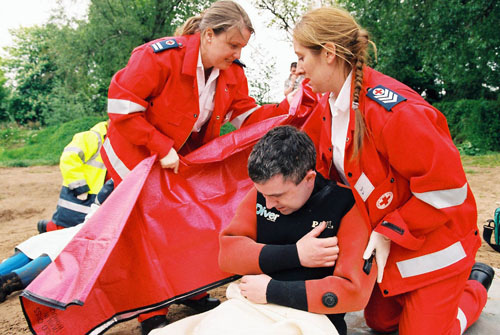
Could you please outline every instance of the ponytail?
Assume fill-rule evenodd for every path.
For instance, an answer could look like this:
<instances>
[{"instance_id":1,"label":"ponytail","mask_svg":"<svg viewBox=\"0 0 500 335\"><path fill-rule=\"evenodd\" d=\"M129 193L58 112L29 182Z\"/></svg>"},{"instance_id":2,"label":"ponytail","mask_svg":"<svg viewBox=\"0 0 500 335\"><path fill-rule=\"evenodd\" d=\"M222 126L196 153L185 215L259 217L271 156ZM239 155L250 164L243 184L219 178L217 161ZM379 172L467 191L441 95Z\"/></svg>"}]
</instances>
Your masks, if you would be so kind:
<instances>
[{"instance_id":1,"label":"ponytail","mask_svg":"<svg viewBox=\"0 0 500 335\"><path fill-rule=\"evenodd\" d=\"M250 30L250 33L254 33L254 29L248 15L242 7L234 1L226 0L219 0L214 3L207 9L199 15L190 18L180 27L176 29L175 34L176 36L183 35L191 35L197 32L202 32L209 28L213 30L215 34L224 32L234 27L238 28L241 32L244 29Z\"/></svg>"},{"instance_id":2,"label":"ponytail","mask_svg":"<svg viewBox=\"0 0 500 335\"><path fill-rule=\"evenodd\" d=\"M186 20L186 22L175 30L175 36L187 35L191 35L199 31L199 27L202 20L202 15L197 15L199 16L193 16Z\"/></svg>"}]
</instances>

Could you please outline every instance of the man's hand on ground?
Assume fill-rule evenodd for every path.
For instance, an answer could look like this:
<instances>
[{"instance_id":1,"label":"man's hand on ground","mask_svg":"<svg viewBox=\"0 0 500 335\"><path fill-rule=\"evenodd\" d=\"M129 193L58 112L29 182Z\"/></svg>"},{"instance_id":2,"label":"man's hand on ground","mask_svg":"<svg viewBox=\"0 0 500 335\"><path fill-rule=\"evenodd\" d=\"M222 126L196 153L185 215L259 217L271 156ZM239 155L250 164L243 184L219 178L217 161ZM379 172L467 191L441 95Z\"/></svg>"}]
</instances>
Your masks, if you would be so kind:
<instances>
[{"instance_id":1,"label":"man's hand on ground","mask_svg":"<svg viewBox=\"0 0 500 335\"><path fill-rule=\"evenodd\" d=\"M267 291L267 286L271 280L270 276L263 274L257 275L249 275L243 276L239 285L240 290L242 295L250 301L254 303L258 303L263 304L267 303L266 293Z\"/></svg>"}]
</instances>

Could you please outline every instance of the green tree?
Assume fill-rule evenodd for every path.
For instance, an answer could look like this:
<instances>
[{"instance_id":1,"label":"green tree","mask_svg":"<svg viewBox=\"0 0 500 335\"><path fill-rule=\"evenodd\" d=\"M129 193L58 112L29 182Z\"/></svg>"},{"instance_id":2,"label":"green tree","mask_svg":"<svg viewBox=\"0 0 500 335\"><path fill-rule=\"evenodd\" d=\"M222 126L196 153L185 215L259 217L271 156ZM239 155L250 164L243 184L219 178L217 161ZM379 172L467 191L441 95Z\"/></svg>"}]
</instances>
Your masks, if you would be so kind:
<instances>
[{"instance_id":1,"label":"green tree","mask_svg":"<svg viewBox=\"0 0 500 335\"><path fill-rule=\"evenodd\" d=\"M495 99L498 94L500 79L500 35L497 31L500 24L500 2L496 0L405 0L397 1L375 0L339 0L338 3L353 14L361 25L370 32L378 50L377 61L375 65L378 70L403 82L422 94L430 101L486 98ZM255 7L275 15L270 25L291 32L297 19L308 9L320 5L331 5L337 1L320 1L254 0Z\"/></svg>"},{"instance_id":2,"label":"green tree","mask_svg":"<svg viewBox=\"0 0 500 335\"><path fill-rule=\"evenodd\" d=\"M255 99L257 103L261 105L263 104L276 102L271 100L271 85L274 75L275 75L276 61L275 57L269 56L264 56L260 50L264 50L260 45L256 45L252 50L251 57L254 61L254 66L245 69L246 75L248 79L249 95Z\"/></svg>"},{"instance_id":3,"label":"green tree","mask_svg":"<svg viewBox=\"0 0 500 335\"><path fill-rule=\"evenodd\" d=\"M105 113L107 92L111 78L119 69L125 66L133 48L150 40L173 35L175 29L189 17L198 14L215 0L176 0L172 1L156 0L91 0L86 20L76 20L65 16L61 1L59 10L54 13L48 24L40 27L24 28L14 31L16 45L10 49L6 69L13 75L15 85L9 109L17 122L24 123L35 121L45 124L56 124L86 115L97 115Z\"/></svg>"},{"instance_id":4,"label":"green tree","mask_svg":"<svg viewBox=\"0 0 500 335\"><path fill-rule=\"evenodd\" d=\"M498 67L500 63L500 37L497 30L500 25L500 3L495 0L443 0L437 1L415 0L392 1L374 0L347 0L342 2L357 18L361 24L371 33L378 48L378 58L377 69L406 83L431 101L441 100L474 99L482 97L493 98L500 82Z\"/></svg>"},{"instance_id":5,"label":"green tree","mask_svg":"<svg viewBox=\"0 0 500 335\"><path fill-rule=\"evenodd\" d=\"M5 121L12 121L8 113L8 101L10 93L10 88L6 85L7 79L3 70L2 71L3 62L4 62L2 58L0 58L0 122Z\"/></svg>"},{"instance_id":6,"label":"green tree","mask_svg":"<svg viewBox=\"0 0 500 335\"><path fill-rule=\"evenodd\" d=\"M5 61L5 67L13 76L14 87L13 88L13 95L9 104L9 112L13 119L20 123L25 124L29 122L35 122L41 119L42 113L47 112L50 108L47 103L51 91L54 86L54 82L56 65L49 52L50 46L50 40L53 33L57 28L51 24L44 27L35 26L30 28L21 28L11 32L14 37L15 46L6 48L9 54Z\"/></svg>"},{"instance_id":7,"label":"green tree","mask_svg":"<svg viewBox=\"0 0 500 335\"><path fill-rule=\"evenodd\" d=\"M286 0L253 0L252 2L256 8L262 11L271 13L273 17L269 23L269 26L286 31L290 40L291 38L293 29L298 19L308 10L318 5L323 6L333 5L336 1L334 0L294 0L290 1Z\"/></svg>"},{"instance_id":8,"label":"green tree","mask_svg":"<svg viewBox=\"0 0 500 335\"><path fill-rule=\"evenodd\" d=\"M61 107L61 112L54 115L64 114L64 106L69 103L72 112L97 114L105 112L107 92L111 78L117 71L125 66L132 51L136 46L161 37L173 35L175 28L181 24L189 17L197 14L215 0L199 0L195 1L179 0L172 1L154 0L91 0L86 21L76 21L66 18L62 10L52 19L61 22L63 27L57 39L53 50L59 53L57 57L59 76L65 80L58 82L58 90L54 92L54 105Z\"/></svg>"}]
</instances>

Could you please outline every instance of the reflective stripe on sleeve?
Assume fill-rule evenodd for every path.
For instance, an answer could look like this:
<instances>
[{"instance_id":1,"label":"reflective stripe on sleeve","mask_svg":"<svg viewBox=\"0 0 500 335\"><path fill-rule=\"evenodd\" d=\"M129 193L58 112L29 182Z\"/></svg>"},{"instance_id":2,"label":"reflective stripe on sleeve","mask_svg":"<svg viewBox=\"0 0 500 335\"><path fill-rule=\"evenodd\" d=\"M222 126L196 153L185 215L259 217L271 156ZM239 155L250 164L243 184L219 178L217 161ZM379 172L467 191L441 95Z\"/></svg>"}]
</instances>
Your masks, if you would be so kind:
<instances>
[{"instance_id":1,"label":"reflective stripe on sleeve","mask_svg":"<svg viewBox=\"0 0 500 335\"><path fill-rule=\"evenodd\" d=\"M73 190L77 188L82 186L87 185L87 183L85 179L80 179L82 180L79 180L72 182L68 184L68 188L71 190Z\"/></svg>"},{"instance_id":2,"label":"reflective stripe on sleeve","mask_svg":"<svg viewBox=\"0 0 500 335\"><path fill-rule=\"evenodd\" d=\"M90 207L89 207L71 202L63 199L59 199L58 202L58 206L74 211L81 213L87 214L90 210Z\"/></svg>"},{"instance_id":3,"label":"reflective stripe on sleeve","mask_svg":"<svg viewBox=\"0 0 500 335\"><path fill-rule=\"evenodd\" d=\"M113 168L123 180L130 171L126 166L118 157L113 149L109 140L109 138L107 138L104 143L103 147L107 155L109 161Z\"/></svg>"},{"instance_id":4,"label":"reflective stripe on sleeve","mask_svg":"<svg viewBox=\"0 0 500 335\"><path fill-rule=\"evenodd\" d=\"M84 153L81 148L75 147L65 147L63 151L64 152L73 152L77 153L81 160L84 161L85 161L85 157Z\"/></svg>"},{"instance_id":5,"label":"reflective stripe on sleeve","mask_svg":"<svg viewBox=\"0 0 500 335\"><path fill-rule=\"evenodd\" d=\"M461 188L442 190L425 192L421 193L412 192L415 197L424 202L438 209L446 208L454 206L460 205L464 202L467 197L467 182Z\"/></svg>"},{"instance_id":6,"label":"reflective stripe on sleeve","mask_svg":"<svg viewBox=\"0 0 500 335\"><path fill-rule=\"evenodd\" d=\"M101 169L106 169L105 165L103 165L105 164L96 160L91 160L87 162L84 164L91 166Z\"/></svg>"},{"instance_id":7,"label":"reflective stripe on sleeve","mask_svg":"<svg viewBox=\"0 0 500 335\"><path fill-rule=\"evenodd\" d=\"M457 262L466 257L466 254L461 243L462 242L457 242L446 248L436 252L425 255L402 261L396 263L400 273L403 278L411 277L431 272L444 268Z\"/></svg>"},{"instance_id":8,"label":"reflective stripe on sleeve","mask_svg":"<svg viewBox=\"0 0 500 335\"><path fill-rule=\"evenodd\" d=\"M463 334L467 326L467 319L463 311L459 308L458 309L457 318L460 324L460 328L461 330L460 334Z\"/></svg>"},{"instance_id":9,"label":"reflective stripe on sleeve","mask_svg":"<svg viewBox=\"0 0 500 335\"><path fill-rule=\"evenodd\" d=\"M243 113L235 118L231 121L229 122L237 129L239 129L244 121L245 121L247 117L251 115L254 111L261 107L262 106L257 105L257 106Z\"/></svg>"},{"instance_id":10,"label":"reflective stripe on sleeve","mask_svg":"<svg viewBox=\"0 0 500 335\"><path fill-rule=\"evenodd\" d=\"M102 146L102 143L101 134L95 131L91 131L97 136L98 142L98 147L95 153L85 164L91 166L101 169L106 169L106 168L103 162L97 161L97 159L100 155L100 150Z\"/></svg>"},{"instance_id":11,"label":"reflective stripe on sleeve","mask_svg":"<svg viewBox=\"0 0 500 335\"><path fill-rule=\"evenodd\" d=\"M145 111L147 109L146 108L139 104L135 103L131 101L120 99L108 99L108 110L107 108L108 113L117 114L122 114L124 115L139 112Z\"/></svg>"}]
</instances>

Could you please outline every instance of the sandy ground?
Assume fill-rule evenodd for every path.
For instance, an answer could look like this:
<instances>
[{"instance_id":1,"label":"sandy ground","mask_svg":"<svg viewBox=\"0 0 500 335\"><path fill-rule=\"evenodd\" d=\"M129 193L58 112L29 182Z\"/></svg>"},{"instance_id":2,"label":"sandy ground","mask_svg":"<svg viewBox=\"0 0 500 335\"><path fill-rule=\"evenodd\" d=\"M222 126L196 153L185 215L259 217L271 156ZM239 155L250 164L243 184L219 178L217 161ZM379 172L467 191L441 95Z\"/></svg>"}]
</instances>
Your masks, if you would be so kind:
<instances>
[{"instance_id":1,"label":"sandy ground","mask_svg":"<svg viewBox=\"0 0 500 335\"><path fill-rule=\"evenodd\" d=\"M37 233L36 224L39 219L50 218L55 208L61 184L61 179L58 167L54 166L45 167L13 168L0 168L0 223L0 259L6 258L12 254L14 246ZM490 168L482 168L471 166L466 166L466 171L478 205L478 227L482 233L482 227L486 220L492 217L495 208L500 207L500 167ZM19 303L18 292L8 297L6 301L0 304L0 334L11 335L30 334ZM483 242L476 259L500 269L500 254L494 251ZM115 326L109 330L106 334L121 335L129 334L140 335L139 323L135 320L131 320ZM169 317L172 321L193 313L188 307L173 305ZM210 292L212 296L223 298L226 287L222 287Z\"/></svg>"}]
</instances>

